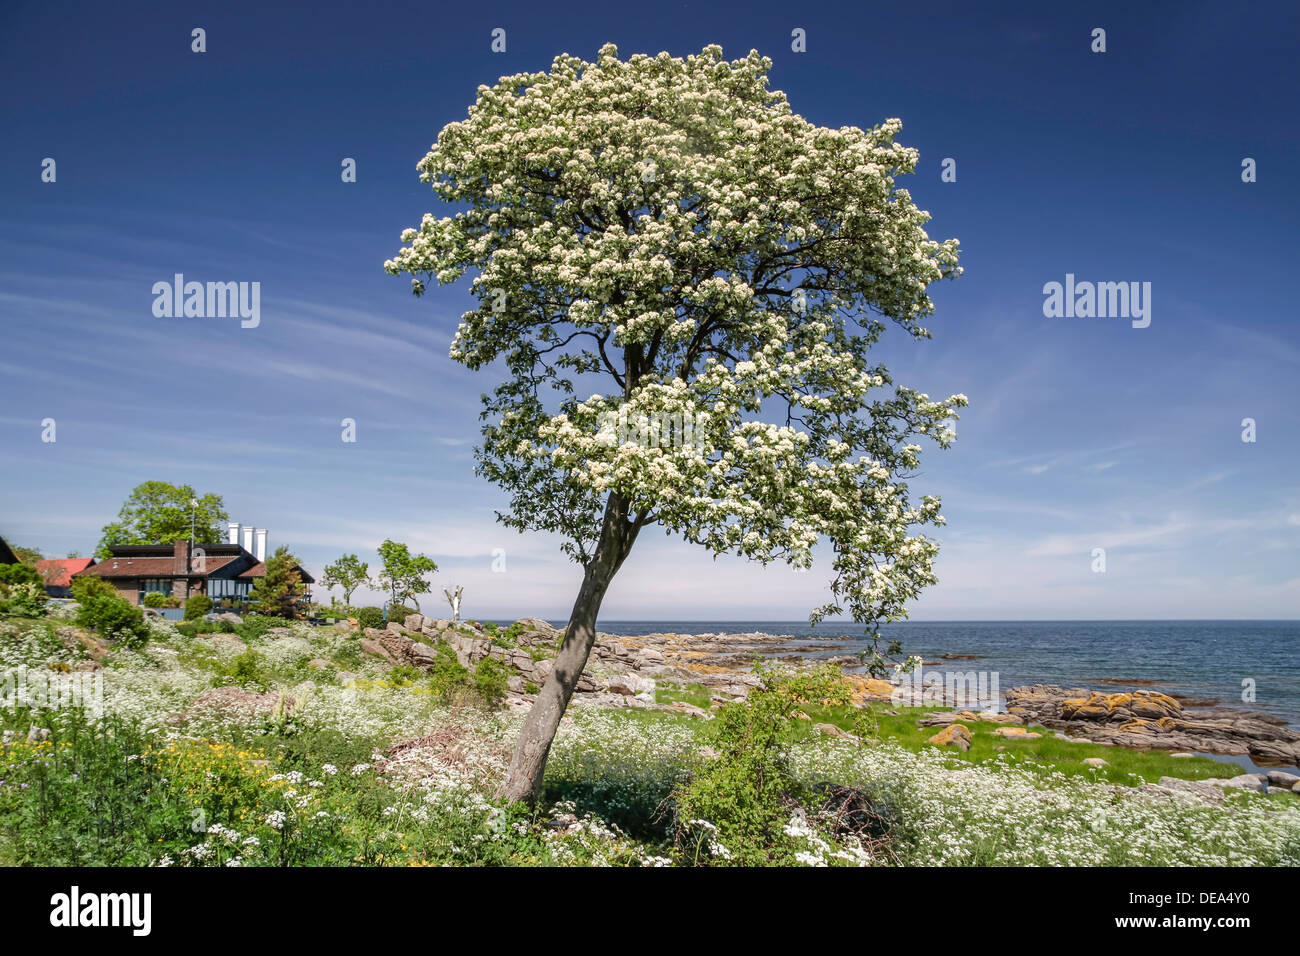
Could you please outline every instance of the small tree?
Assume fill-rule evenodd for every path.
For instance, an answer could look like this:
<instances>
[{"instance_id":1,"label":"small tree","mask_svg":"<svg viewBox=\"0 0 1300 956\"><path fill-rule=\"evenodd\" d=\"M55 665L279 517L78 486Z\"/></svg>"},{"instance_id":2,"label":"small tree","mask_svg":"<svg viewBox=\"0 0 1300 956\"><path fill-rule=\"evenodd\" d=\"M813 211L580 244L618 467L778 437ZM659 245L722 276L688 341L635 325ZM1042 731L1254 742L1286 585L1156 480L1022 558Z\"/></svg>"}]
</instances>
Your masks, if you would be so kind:
<instances>
[{"instance_id":1,"label":"small tree","mask_svg":"<svg viewBox=\"0 0 1300 956\"><path fill-rule=\"evenodd\" d=\"M941 523L939 499L911 494L923 436L947 446L962 395L939 400L899 384L871 352L891 322L912 339L928 339L929 284L959 274L957 240L933 241L923 228L929 217L894 180L915 170L919 154L894 142L902 122L892 118L872 129L818 127L798 114L768 80L771 61L755 52L729 63L715 44L685 59L637 54L624 61L608 43L593 63L562 53L548 71L520 73L481 87L466 119L446 125L418 168L440 201L465 207L442 219L430 213L402 233L403 249L384 265L391 274L410 273L414 294L470 273L477 307L464 313L449 354L474 371L502 360L505 379L485 401L477 470L511 496L500 521L513 528L557 533L584 573L555 666L524 723L501 794L507 799L536 799L555 732L592 650L600 604L643 529L654 524L712 552L809 568L815 543L825 540L832 555L831 597L811 618L847 613L876 636L876 622L906 618L906 603L932 582L937 543L917 529ZM883 654L868 661L871 670L887 666Z\"/></svg>"},{"instance_id":2,"label":"small tree","mask_svg":"<svg viewBox=\"0 0 1300 956\"><path fill-rule=\"evenodd\" d=\"M418 611L420 607L418 595L431 591L431 585L424 577L435 572L439 569L433 560L422 554L412 555L407 545L386 539L377 550L383 564L378 580L379 585L390 593L390 605L402 605L408 600L413 601Z\"/></svg>"},{"instance_id":3,"label":"small tree","mask_svg":"<svg viewBox=\"0 0 1300 956\"><path fill-rule=\"evenodd\" d=\"M350 606L353 592L369 582L368 563L360 561L356 554L347 554L325 568L321 583L327 589L337 587L342 588L344 597L343 604Z\"/></svg>"},{"instance_id":4,"label":"small tree","mask_svg":"<svg viewBox=\"0 0 1300 956\"><path fill-rule=\"evenodd\" d=\"M298 560L282 545L265 563L266 575L254 583L250 596L250 609L259 614L294 619L302 617L302 606L306 599L306 587L298 570Z\"/></svg>"}]
</instances>

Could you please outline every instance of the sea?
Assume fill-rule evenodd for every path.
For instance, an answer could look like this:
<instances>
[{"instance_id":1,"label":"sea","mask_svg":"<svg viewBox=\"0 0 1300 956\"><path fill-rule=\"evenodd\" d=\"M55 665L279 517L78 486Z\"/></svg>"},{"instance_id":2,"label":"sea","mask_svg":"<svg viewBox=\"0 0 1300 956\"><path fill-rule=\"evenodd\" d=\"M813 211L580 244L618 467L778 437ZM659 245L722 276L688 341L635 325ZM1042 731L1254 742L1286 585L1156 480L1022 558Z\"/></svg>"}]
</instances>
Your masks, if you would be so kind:
<instances>
[{"instance_id":1,"label":"sea","mask_svg":"<svg viewBox=\"0 0 1300 956\"><path fill-rule=\"evenodd\" d=\"M1300 621L1147 621L1041 621L905 622L881 625L882 646L895 637L903 643L903 655L921 655L928 663L925 668L996 673L1001 692L1019 685L1039 683L1111 691L1144 688L1191 698L1194 702L1268 712L1300 728ZM844 647L809 651L812 658L853 654L863 639L863 628L850 622L825 621L813 628L807 621L600 621L599 631L629 636L657 633L762 633L791 636L789 644L768 649L771 654L785 654L804 646L844 639ZM939 660L946 654L976 659Z\"/></svg>"}]
</instances>

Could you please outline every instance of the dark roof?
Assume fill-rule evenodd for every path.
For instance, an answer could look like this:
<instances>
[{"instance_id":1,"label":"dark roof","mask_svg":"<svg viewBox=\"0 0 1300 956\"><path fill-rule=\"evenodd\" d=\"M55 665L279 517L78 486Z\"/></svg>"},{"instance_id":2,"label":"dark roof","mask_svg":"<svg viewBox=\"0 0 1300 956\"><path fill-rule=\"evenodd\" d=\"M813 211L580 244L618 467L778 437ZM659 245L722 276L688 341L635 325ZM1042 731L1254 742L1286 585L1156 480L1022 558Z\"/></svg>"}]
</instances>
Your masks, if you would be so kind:
<instances>
[{"instance_id":1,"label":"dark roof","mask_svg":"<svg viewBox=\"0 0 1300 956\"><path fill-rule=\"evenodd\" d=\"M110 545L109 550L115 556L138 558L139 557L172 557L174 553L174 543L164 544L130 545ZM228 556L232 557L244 554L253 557L238 544L199 544L195 545L195 549L202 549L207 556Z\"/></svg>"},{"instance_id":2,"label":"dark roof","mask_svg":"<svg viewBox=\"0 0 1300 956\"><path fill-rule=\"evenodd\" d=\"M98 564L78 572L78 576L90 575L103 578L170 577L206 578L227 565L238 560L238 556L222 557L214 557L209 554L206 558L203 571L191 568L188 574L178 574L175 570L175 560L173 556L132 558L125 556L111 557Z\"/></svg>"},{"instance_id":3,"label":"dark roof","mask_svg":"<svg viewBox=\"0 0 1300 956\"><path fill-rule=\"evenodd\" d=\"M71 576L82 571L95 564L94 558L67 558L63 559L48 559L37 561L36 568L44 582L45 587L68 587L71 583Z\"/></svg>"},{"instance_id":4,"label":"dark roof","mask_svg":"<svg viewBox=\"0 0 1300 956\"><path fill-rule=\"evenodd\" d=\"M237 578L263 578L266 574L266 566L264 562L260 562L237 575ZM299 565L294 565L304 583L309 584L315 583L315 579L304 569Z\"/></svg>"},{"instance_id":5,"label":"dark roof","mask_svg":"<svg viewBox=\"0 0 1300 956\"><path fill-rule=\"evenodd\" d=\"M0 538L0 564L17 564L21 562L3 538Z\"/></svg>"}]
</instances>

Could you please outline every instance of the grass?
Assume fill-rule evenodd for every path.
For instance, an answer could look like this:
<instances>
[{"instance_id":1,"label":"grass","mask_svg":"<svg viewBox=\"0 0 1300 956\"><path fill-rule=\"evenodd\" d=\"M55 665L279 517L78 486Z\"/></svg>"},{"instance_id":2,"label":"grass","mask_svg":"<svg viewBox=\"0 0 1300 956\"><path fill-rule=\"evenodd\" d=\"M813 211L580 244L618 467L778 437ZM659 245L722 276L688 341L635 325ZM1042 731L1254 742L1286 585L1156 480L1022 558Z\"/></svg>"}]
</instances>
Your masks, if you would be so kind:
<instances>
[{"instance_id":1,"label":"grass","mask_svg":"<svg viewBox=\"0 0 1300 956\"><path fill-rule=\"evenodd\" d=\"M682 702L706 709L711 705L711 692L707 686L697 683L684 684L662 681L657 683L655 694L656 704L670 704L678 702Z\"/></svg>"},{"instance_id":2,"label":"grass","mask_svg":"<svg viewBox=\"0 0 1300 956\"><path fill-rule=\"evenodd\" d=\"M1013 764L1046 772L1052 771L1089 780L1131 786L1144 782L1154 783L1164 776L1193 780L1233 777L1245 772L1241 767L1206 757L1175 758L1168 751L1133 749L1056 737L1053 731L1035 724L1023 729L1043 735L1038 738L1021 739L1001 737L994 732L1001 725L986 721L961 721L973 734L969 752L945 747L954 757L978 765L1003 756ZM799 722L810 732L814 723L831 723L849 732L860 731L865 717L876 724L874 738L892 741L913 752L932 746L926 741L944 728L919 726L920 718L952 708L899 707L877 704L860 711L853 708L806 709L811 720ZM1279 791L1270 791L1274 797L1300 805L1300 795ZM1096 756L1108 762L1106 766L1094 767L1082 762ZM887 710L897 711L897 715L883 713Z\"/></svg>"},{"instance_id":3,"label":"grass","mask_svg":"<svg viewBox=\"0 0 1300 956\"><path fill-rule=\"evenodd\" d=\"M1132 749L1118 746L1107 746L1076 739L1061 740L1050 730L1034 724L1023 728L1043 736L1024 739L1001 737L994 732L1002 725L984 721L962 721L972 734L972 746L967 752L945 747L955 758L977 765L999 758L1026 769L1076 776L1084 780L1130 786L1158 782L1161 777L1201 780L1233 777L1245 772L1240 766L1206 757L1174 758L1168 751ZM810 719L796 721L800 734L811 734L816 723L830 723L850 733L862 734L864 725L875 728L869 739L891 741L915 753L930 747L927 740L944 728L919 726L920 719L952 708L898 707L877 702L862 710L850 707L804 708ZM682 701L708 710L712 696L707 685L660 682L655 695L659 705ZM1270 796L1279 802L1300 807L1300 794L1270 789ZM627 711L627 718L643 720L668 716L648 712ZM1108 762L1097 768L1083 762L1096 756Z\"/></svg>"}]
</instances>

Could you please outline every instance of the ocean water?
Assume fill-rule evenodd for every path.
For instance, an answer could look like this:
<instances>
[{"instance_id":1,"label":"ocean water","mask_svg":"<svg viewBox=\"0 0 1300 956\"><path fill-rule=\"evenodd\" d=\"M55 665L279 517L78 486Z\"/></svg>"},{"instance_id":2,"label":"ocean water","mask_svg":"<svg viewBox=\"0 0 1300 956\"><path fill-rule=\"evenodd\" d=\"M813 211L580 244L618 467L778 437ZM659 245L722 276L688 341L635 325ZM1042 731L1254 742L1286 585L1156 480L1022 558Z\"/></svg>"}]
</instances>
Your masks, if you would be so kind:
<instances>
[{"instance_id":1,"label":"ocean water","mask_svg":"<svg viewBox=\"0 0 1300 956\"><path fill-rule=\"evenodd\" d=\"M996 671L1001 691L1022 684L1045 683L1105 690L1134 689L1101 680L1152 681L1149 689L1271 713L1300 727L1300 621L1217 621L983 622L907 622L882 626L883 644L892 637L903 641L903 655L916 654L936 663L926 670ZM863 629L848 622L824 622L813 629L807 622L737 621L601 621L599 631L630 636L658 632L695 633L764 633L792 636L791 647L846 638L844 649L811 652L813 658L853 652ZM978 660L936 661L944 653L975 656ZM1243 701L1244 681L1253 681L1254 701Z\"/></svg>"}]
</instances>

